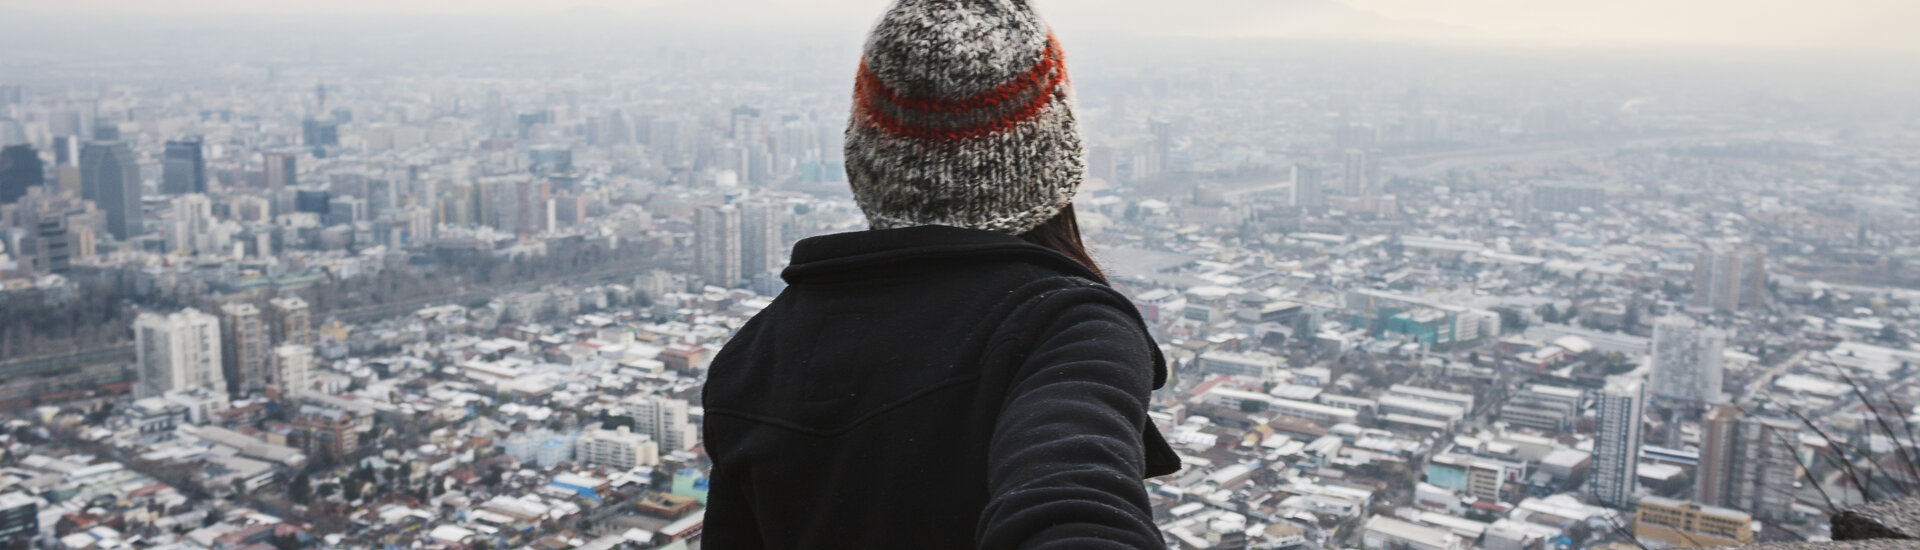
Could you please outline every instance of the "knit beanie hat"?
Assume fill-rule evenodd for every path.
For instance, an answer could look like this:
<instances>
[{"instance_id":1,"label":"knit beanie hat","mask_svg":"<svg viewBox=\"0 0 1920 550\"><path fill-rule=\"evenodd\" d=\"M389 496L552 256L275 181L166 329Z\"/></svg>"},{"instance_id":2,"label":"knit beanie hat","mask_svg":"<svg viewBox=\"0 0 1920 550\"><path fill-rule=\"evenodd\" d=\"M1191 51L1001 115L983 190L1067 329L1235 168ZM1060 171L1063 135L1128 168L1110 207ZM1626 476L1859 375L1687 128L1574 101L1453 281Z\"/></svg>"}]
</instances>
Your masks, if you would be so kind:
<instances>
[{"instance_id":1,"label":"knit beanie hat","mask_svg":"<svg viewBox=\"0 0 1920 550\"><path fill-rule=\"evenodd\" d=\"M1048 27L1024 0L897 0L872 31L856 80L854 104L845 143L846 168L854 196L874 229L942 225L1020 234L1045 223L1070 203L1087 170L1083 144L1073 110L1062 51Z\"/></svg>"}]
</instances>

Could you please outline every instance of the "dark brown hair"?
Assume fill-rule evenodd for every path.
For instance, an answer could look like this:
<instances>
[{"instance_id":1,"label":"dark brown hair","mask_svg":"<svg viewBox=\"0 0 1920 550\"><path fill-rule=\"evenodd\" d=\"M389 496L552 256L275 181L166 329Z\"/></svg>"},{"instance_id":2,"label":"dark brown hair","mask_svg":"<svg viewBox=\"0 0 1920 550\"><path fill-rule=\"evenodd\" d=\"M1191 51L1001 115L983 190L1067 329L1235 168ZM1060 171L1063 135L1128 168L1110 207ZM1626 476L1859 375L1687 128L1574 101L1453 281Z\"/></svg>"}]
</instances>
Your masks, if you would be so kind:
<instances>
[{"instance_id":1,"label":"dark brown hair","mask_svg":"<svg viewBox=\"0 0 1920 550\"><path fill-rule=\"evenodd\" d=\"M1103 283L1107 282L1106 275L1092 257L1082 238L1072 204L1068 204L1056 215L1041 225L1018 236L1027 241L1058 252L1082 265L1094 273L1099 281Z\"/></svg>"}]
</instances>

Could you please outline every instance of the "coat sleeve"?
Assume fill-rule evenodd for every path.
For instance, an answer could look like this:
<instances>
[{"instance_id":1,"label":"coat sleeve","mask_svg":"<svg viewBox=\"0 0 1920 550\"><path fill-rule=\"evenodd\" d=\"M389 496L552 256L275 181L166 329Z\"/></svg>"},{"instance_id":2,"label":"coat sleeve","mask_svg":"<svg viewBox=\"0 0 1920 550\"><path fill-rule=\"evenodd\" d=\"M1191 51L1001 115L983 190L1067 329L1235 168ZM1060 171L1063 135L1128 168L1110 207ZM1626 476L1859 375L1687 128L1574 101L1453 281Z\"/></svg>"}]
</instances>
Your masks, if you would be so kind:
<instances>
[{"instance_id":1,"label":"coat sleeve","mask_svg":"<svg viewBox=\"0 0 1920 550\"><path fill-rule=\"evenodd\" d=\"M1153 378L1149 344L1136 319L1111 303L1105 292L1079 289L1066 292L1085 297L1092 291L1102 296L1054 308L1041 307L1032 346L1013 377L988 448L988 503L982 515L976 540L982 548L1166 548L1152 517L1143 480L1145 461L1142 437ZM1042 302L1060 301L1054 296Z\"/></svg>"},{"instance_id":2,"label":"coat sleeve","mask_svg":"<svg viewBox=\"0 0 1920 550\"><path fill-rule=\"evenodd\" d=\"M703 548L714 550L758 550L766 547L756 512L750 499L752 479L748 472L732 454L725 438L715 438L716 434L738 434L742 428L729 417L715 415L703 424L701 436L713 465L709 473L709 490L704 520ZM711 388L702 388L702 403L715 403L706 392Z\"/></svg>"},{"instance_id":3,"label":"coat sleeve","mask_svg":"<svg viewBox=\"0 0 1920 550\"><path fill-rule=\"evenodd\" d=\"M760 536L760 531L753 511L743 488L735 477L716 471L709 480L710 490L704 520L703 548L719 550L752 550L766 547Z\"/></svg>"}]
</instances>

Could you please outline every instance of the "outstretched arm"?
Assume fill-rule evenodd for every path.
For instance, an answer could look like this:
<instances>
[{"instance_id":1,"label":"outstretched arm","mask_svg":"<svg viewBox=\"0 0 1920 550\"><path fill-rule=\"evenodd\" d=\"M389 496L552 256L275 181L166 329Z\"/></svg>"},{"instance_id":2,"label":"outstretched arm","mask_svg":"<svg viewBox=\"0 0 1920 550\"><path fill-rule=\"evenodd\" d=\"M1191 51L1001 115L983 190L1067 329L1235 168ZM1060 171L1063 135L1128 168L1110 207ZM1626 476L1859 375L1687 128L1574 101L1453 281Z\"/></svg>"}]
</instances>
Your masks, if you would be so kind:
<instances>
[{"instance_id":1,"label":"outstretched arm","mask_svg":"<svg viewBox=\"0 0 1920 550\"><path fill-rule=\"evenodd\" d=\"M1154 523L1142 479L1145 462L1142 437L1153 374L1149 344L1131 316L1101 298L1047 312L1036 343L1013 378L988 450L988 504L981 518L977 540L981 548L1166 548Z\"/></svg>"}]
</instances>

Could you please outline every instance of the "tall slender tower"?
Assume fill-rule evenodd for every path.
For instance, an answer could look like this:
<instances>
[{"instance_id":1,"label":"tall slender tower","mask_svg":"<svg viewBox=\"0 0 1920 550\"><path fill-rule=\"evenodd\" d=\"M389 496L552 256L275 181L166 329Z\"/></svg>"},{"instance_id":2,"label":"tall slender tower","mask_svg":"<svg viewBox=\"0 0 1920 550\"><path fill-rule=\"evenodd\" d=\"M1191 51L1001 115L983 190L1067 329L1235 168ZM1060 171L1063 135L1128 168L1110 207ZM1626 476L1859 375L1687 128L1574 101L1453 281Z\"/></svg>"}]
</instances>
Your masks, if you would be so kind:
<instances>
[{"instance_id":1,"label":"tall slender tower","mask_svg":"<svg viewBox=\"0 0 1920 550\"><path fill-rule=\"evenodd\" d=\"M773 274L780 266L783 244L781 226L783 222L782 204L770 202L756 202L742 206L742 275L748 279Z\"/></svg>"},{"instance_id":2,"label":"tall slender tower","mask_svg":"<svg viewBox=\"0 0 1920 550\"><path fill-rule=\"evenodd\" d=\"M278 395L281 400L296 398L299 392L311 389L311 372L314 355L312 347L298 345L285 345L274 348L273 369L277 375L276 383L270 386Z\"/></svg>"},{"instance_id":3,"label":"tall slender tower","mask_svg":"<svg viewBox=\"0 0 1920 550\"><path fill-rule=\"evenodd\" d=\"M1361 149L1351 149L1345 152L1343 163L1343 186L1344 195L1351 197L1359 197L1370 196L1374 190L1377 168L1376 161L1368 151Z\"/></svg>"},{"instance_id":4,"label":"tall slender tower","mask_svg":"<svg viewBox=\"0 0 1920 550\"><path fill-rule=\"evenodd\" d=\"M79 165L82 148L82 139L76 135L56 136L53 143L54 163L53 175L55 179L55 192L78 196L81 185L81 172Z\"/></svg>"},{"instance_id":5,"label":"tall slender tower","mask_svg":"<svg viewBox=\"0 0 1920 550\"><path fill-rule=\"evenodd\" d=\"M221 307L221 326L223 345L224 372L232 393L242 395L258 393L275 384L271 363L271 343L260 310L252 304L238 301Z\"/></svg>"},{"instance_id":6,"label":"tall slender tower","mask_svg":"<svg viewBox=\"0 0 1920 550\"><path fill-rule=\"evenodd\" d=\"M80 164L82 197L94 201L107 216L107 229L115 238L125 242L143 233L141 193L142 189L134 154L126 144L115 141L88 143L82 151Z\"/></svg>"},{"instance_id":7,"label":"tall slender tower","mask_svg":"<svg viewBox=\"0 0 1920 550\"><path fill-rule=\"evenodd\" d=\"M1294 186L1294 206L1307 212L1317 212L1325 209L1327 202L1324 188L1320 180L1320 172L1317 167L1305 164L1295 164L1292 168L1292 178Z\"/></svg>"},{"instance_id":8,"label":"tall slender tower","mask_svg":"<svg viewBox=\"0 0 1920 550\"><path fill-rule=\"evenodd\" d=\"M1642 419L1646 400L1643 383L1637 380L1611 381L1601 395L1599 403L1599 421L1594 450L1594 474L1589 483L1589 490L1602 504L1620 509L1633 502L1637 481L1637 464L1641 449Z\"/></svg>"},{"instance_id":9,"label":"tall slender tower","mask_svg":"<svg viewBox=\"0 0 1920 550\"><path fill-rule=\"evenodd\" d=\"M698 273L708 284L726 287L738 286L742 279L742 229L740 210L732 205L702 207L695 213L695 260Z\"/></svg>"},{"instance_id":10,"label":"tall slender tower","mask_svg":"<svg viewBox=\"0 0 1920 550\"><path fill-rule=\"evenodd\" d=\"M1708 411L1702 421L1702 435L1700 465L1695 478L1695 491L1694 500L1700 503L1715 506L1727 506L1730 473L1736 451L1736 428L1742 412L1732 405L1721 404Z\"/></svg>"}]
</instances>

